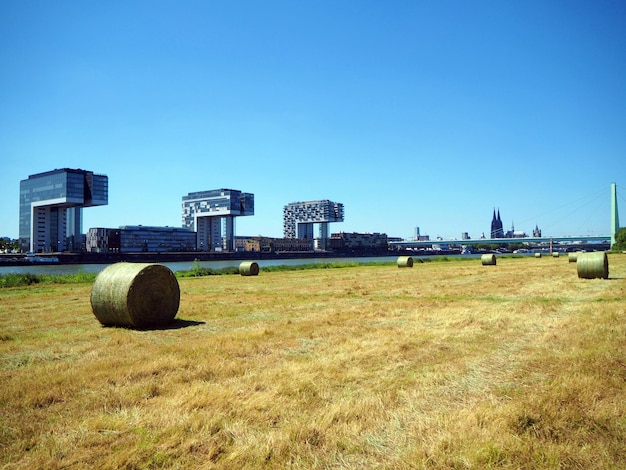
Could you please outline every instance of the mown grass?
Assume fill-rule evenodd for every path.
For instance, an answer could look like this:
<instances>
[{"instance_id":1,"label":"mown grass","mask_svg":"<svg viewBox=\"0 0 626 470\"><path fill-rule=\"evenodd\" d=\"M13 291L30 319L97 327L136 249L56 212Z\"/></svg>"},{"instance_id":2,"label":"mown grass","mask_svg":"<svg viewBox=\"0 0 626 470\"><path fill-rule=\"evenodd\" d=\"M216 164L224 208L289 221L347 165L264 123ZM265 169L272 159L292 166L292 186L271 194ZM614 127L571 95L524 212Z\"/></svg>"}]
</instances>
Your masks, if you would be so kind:
<instances>
[{"instance_id":1,"label":"mown grass","mask_svg":"<svg viewBox=\"0 0 626 470\"><path fill-rule=\"evenodd\" d=\"M144 331L101 327L89 309L90 284L39 284L0 291L0 461L4 468L559 468L626 468L626 256L610 255L610 280L580 280L568 259L499 259L497 266L482 267L479 260L460 263L422 263L409 270L387 265L260 273L257 277L227 276L180 278L181 302L177 321L168 329Z\"/></svg>"}]
</instances>

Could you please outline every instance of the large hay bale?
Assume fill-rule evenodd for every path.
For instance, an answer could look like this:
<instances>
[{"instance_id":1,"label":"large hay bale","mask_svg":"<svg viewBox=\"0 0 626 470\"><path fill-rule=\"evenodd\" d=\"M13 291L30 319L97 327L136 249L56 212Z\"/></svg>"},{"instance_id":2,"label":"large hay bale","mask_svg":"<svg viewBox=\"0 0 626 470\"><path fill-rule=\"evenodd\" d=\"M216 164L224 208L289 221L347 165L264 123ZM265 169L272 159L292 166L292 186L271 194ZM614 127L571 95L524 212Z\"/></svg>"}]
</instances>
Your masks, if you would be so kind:
<instances>
[{"instance_id":1,"label":"large hay bale","mask_svg":"<svg viewBox=\"0 0 626 470\"><path fill-rule=\"evenodd\" d=\"M172 321L177 313L180 300L180 290L178 282L172 271L165 266L159 264L122 262L108 266L97 276L91 293L91 304L93 312L102 325L109 326L122 326L139 328L163 326Z\"/></svg>"},{"instance_id":2,"label":"large hay bale","mask_svg":"<svg viewBox=\"0 0 626 470\"><path fill-rule=\"evenodd\" d=\"M568 253L568 262L572 263L573 262L577 262L578 252L574 252L572 253Z\"/></svg>"},{"instance_id":3,"label":"large hay bale","mask_svg":"<svg viewBox=\"0 0 626 470\"><path fill-rule=\"evenodd\" d=\"M398 268L403 268L405 267L412 268L414 263L413 262L413 258L410 256L399 256L397 260L397 264Z\"/></svg>"},{"instance_id":4,"label":"large hay bale","mask_svg":"<svg viewBox=\"0 0 626 470\"><path fill-rule=\"evenodd\" d=\"M579 278L590 279L598 278L607 279L609 272L608 258L606 252L591 252L589 253L580 253L577 258L577 272Z\"/></svg>"},{"instance_id":5,"label":"large hay bale","mask_svg":"<svg viewBox=\"0 0 626 470\"><path fill-rule=\"evenodd\" d=\"M496 265L496 258L495 254L483 254L481 257L481 262L483 266Z\"/></svg>"},{"instance_id":6,"label":"large hay bale","mask_svg":"<svg viewBox=\"0 0 626 470\"><path fill-rule=\"evenodd\" d=\"M535 254L535 258L540 258L542 257L542 253L538 252L536 253Z\"/></svg>"},{"instance_id":7,"label":"large hay bale","mask_svg":"<svg viewBox=\"0 0 626 470\"><path fill-rule=\"evenodd\" d=\"M239 273L243 276L257 276L259 273L259 267L257 263L252 261L245 261L241 263L240 264L239 269Z\"/></svg>"},{"instance_id":8,"label":"large hay bale","mask_svg":"<svg viewBox=\"0 0 626 470\"><path fill-rule=\"evenodd\" d=\"M558 252L553 252L552 255L553 258L558 258L560 257L560 253Z\"/></svg>"}]
</instances>

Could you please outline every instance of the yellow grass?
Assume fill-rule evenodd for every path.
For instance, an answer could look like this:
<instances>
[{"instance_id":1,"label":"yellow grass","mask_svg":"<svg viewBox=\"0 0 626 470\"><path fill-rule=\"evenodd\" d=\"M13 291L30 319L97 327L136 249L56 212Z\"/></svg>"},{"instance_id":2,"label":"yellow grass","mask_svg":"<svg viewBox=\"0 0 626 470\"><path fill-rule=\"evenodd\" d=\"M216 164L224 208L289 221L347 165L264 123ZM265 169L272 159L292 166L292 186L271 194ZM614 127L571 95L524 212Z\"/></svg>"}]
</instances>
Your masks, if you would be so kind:
<instances>
[{"instance_id":1,"label":"yellow grass","mask_svg":"<svg viewBox=\"0 0 626 470\"><path fill-rule=\"evenodd\" d=\"M478 261L415 264L413 269L398 269L395 265L287 272L263 273L258 277L220 276L180 279L181 301L176 328L144 331L101 327L89 308L90 285L35 286L0 290L0 465L3 469L24 468L236 468L626 468L626 255L610 255L610 280L582 280L567 259L498 259L498 266L484 266Z\"/></svg>"}]
</instances>

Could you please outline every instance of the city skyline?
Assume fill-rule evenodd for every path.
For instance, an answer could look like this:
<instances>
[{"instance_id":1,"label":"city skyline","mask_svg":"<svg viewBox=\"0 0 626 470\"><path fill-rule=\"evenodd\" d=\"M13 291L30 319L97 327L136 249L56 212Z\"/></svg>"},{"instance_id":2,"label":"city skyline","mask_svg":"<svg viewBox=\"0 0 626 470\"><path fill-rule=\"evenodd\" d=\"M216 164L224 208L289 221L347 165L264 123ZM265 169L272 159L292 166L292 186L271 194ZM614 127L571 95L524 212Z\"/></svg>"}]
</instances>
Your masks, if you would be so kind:
<instances>
[{"instance_id":1,"label":"city skyline","mask_svg":"<svg viewBox=\"0 0 626 470\"><path fill-rule=\"evenodd\" d=\"M243 195L241 204L251 204L246 210L248 211L236 215L254 215L254 194L250 193L243 193L239 190L225 189L215 189L192 192L182 197L183 201L183 221L179 227L190 228L189 214L185 215L185 201L205 197L208 195L215 197L216 193L219 199L219 193L224 192ZM499 206L496 210L494 206L490 230L480 232L480 234L473 235L466 231L462 232L460 238L455 235L448 237L441 237L441 235L432 236L431 234L423 232L421 236L428 236L432 239L441 238L448 240L454 240L462 238L466 235L473 239L483 238L487 238L494 233L494 224L497 212L498 231L498 235L490 238L500 238L509 231L501 219ZM48 170L38 174L30 175L20 183L23 184L34 177L68 171L78 173L84 172L89 173L93 172L81 169L64 168L60 169ZM284 212L289 206L314 203L324 203L337 204L327 200L318 200L320 201L292 202L283 206L283 233L285 229ZM131 225L159 227L170 227L170 225L156 223L154 224L137 224L132 222L128 224L105 226L108 228L119 228L125 225ZM526 236L536 231L541 229L537 223L533 229L528 231L524 229L516 231L514 222L511 218L510 232L524 232ZM87 227L83 227L83 235L85 235L90 228L104 228L105 224L97 224ZM334 220L334 223L343 222L343 204L339 203L341 217ZM420 230L420 226L413 226L413 236L400 237L409 240L415 237L416 230ZM366 230L360 233L388 233L383 230ZM238 236L256 236L258 235L274 237L274 235L262 234L243 234L239 233ZM606 233L570 234L567 235L607 235L610 231ZM347 230L339 228L333 232L351 232L358 233L360 232ZM230 232L234 235L234 221L230 223ZM624 199L621 193L616 193L617 198ZM108 181L108 175L96 175L104 177ZM275 236L277 238L284 236L284 232L283 235ZM215 209L219 211L215 215L224 209ZM219 230L229 230L223 227ZM250 199L250 202L242 202L247 200ZM85 217L81 213L81 219ZM394 237L394 235L388 234L389 236ZM606 206L610 206L609 202ZM20 237L13 237L16 239Z\"/></svg>"},{"instance_id":2,"label":"city skyline","mask_svg":"<svg viewBox=\"0 0 626 470\"><path fill-rule=\"evenodd\" d=\"M50 238L53 232L68 231L68 240L74 240L80 233L83 207L93 207L108 204L108 176L81 169L62 168L31 175L20 182L20 242L22 250L36 251L32 244L37 245L37 250L54 249L50 244L58 243ZM234 248L235 230L235 217L254 215L254 194L232 189L223 188L192 192L182 197L182 228L197 233L197 243L201 250L213 251L223 249L230 251ZM328 240L330 236L329 223L344 222L344 204L326 200L290 202L283 207L283 236L287 238L299 238ZM478 239L521 238L531 236L523 230L516 230L512 221L510 230L505 231L499 208L494 208L488 237L483 231L478 237L471 237L468 232L461 233L461 239ZM619 226L617 192L615 182L611 185L612 237ZM128 228L127 226L107 227L100 225L81 229L83 236L94 229L103 230ZM402 237L406 240L430 239L430 235L420 233L420 228L415 226L413 237ZM66 239L59 234L52 237L66 250ZM77 215L71 215L72 225L66 224L66 216L61 211L70 210ZM38 230L41 240L34 242L31 235L35 233L34 222L40 226ZM163 225L144 226L140 224L134 228L171 228ZM541 237L541 230L536 224L531 237ZM54 225L50 228L50 217L56 213ZM314 236L314 226L318 226L319 236ZM96 239L102 236L99 232L93 232ZM350 233L338 229L335 233ZM456 236L444 240L459 240ZM443 239L439 235L431 240ZM381 233L368 231L360 233ZM22 245L22 241L30 246ZM251 235L237 235L246 237Z\"/></svg>"},{"instance_id":3,"label":"city skyline","mask_svg":"<svg viewBox=\"0 0 626 470\"><path fill-rule=\"evenodd\" d=\"M431 237L460 238L465 231L474 239L488 233L492 207L501 208L504 226L530 232L538 225L546 236L608 234L610 230L610 183L623 186L626 172L626 95L623 84L626 80L626 6L619 3L532 1L516 4L508 2L352 2L203 2L191 0L181 3L134 1L101 5L69 0L54 4L7 1L0 4L0 59L6 67L0 77L0 236L18 238L19 180L55 168L87 168L110 177L110 204L85 211L83 227L137 225L180 226L180 196L207 188L244 188L255 195L255 215L237 220L238 235L282 237L282 207L291 201L327 199L344 203L346 219L332 228L347 232L383 232L392 237L411 238L415 227Z\"/></svg>"}]
</instances>

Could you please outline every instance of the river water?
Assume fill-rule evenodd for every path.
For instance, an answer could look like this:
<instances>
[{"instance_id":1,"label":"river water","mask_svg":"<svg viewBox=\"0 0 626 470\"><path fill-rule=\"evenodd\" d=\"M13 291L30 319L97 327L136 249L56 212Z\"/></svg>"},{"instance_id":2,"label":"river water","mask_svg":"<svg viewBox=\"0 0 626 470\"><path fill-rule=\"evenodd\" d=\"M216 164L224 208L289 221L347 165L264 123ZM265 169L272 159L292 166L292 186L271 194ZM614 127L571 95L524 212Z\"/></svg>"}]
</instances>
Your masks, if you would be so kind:
<instances>
[{"instance_id":1,"label":"river water","mask_svg":"<svg viewBox=\"0 0 626 470\"><path fill-rule=\"evenodd\" d=\"M78 272L94 273L98 273L110 264L69 264L47 265L34 265L25 266L0 266L0 275L12 273L17 273L22 274L27 273L49 275L55 275L74 274ZM355 262L359 263L378 262L395 262L398 256L384 256L382 257L329 258L284 259L264 260L256 261L260 267L279 265L294 265L320 263L344 263ZM238 267L242 260L224 260L222 261L200 261L199 265L206 268L219 269L230 267ZM195 261L185 261L183 262L170 262L158 263L165 265L174 272L191 269Z\"/></svg>"}]
</instances>

